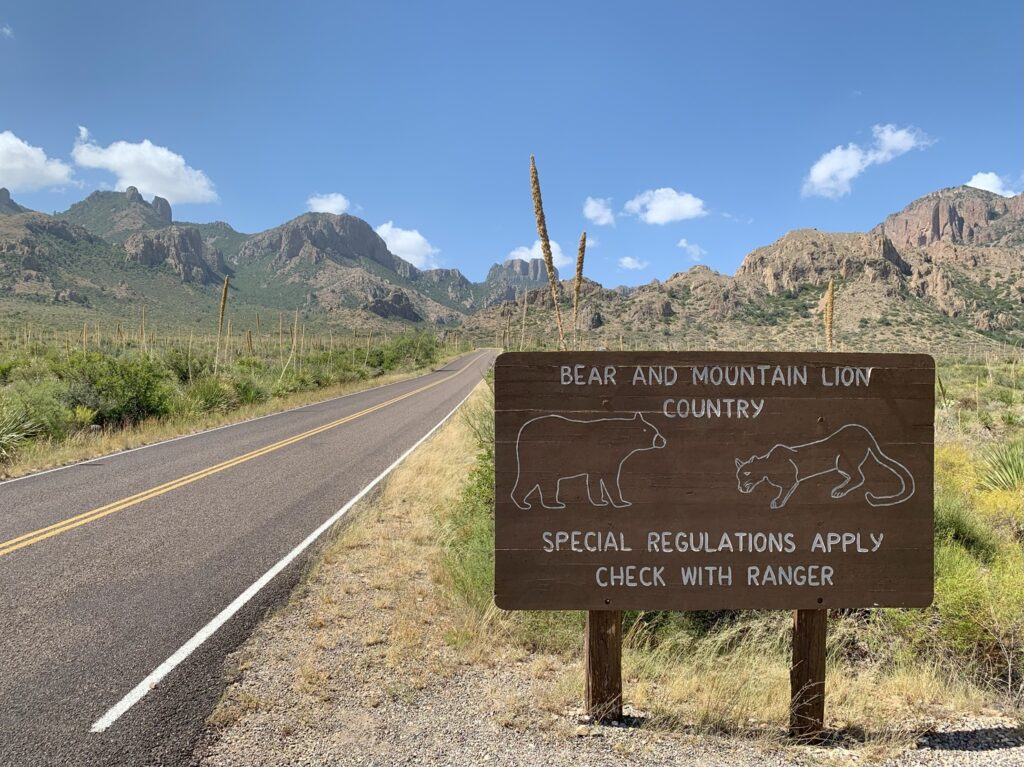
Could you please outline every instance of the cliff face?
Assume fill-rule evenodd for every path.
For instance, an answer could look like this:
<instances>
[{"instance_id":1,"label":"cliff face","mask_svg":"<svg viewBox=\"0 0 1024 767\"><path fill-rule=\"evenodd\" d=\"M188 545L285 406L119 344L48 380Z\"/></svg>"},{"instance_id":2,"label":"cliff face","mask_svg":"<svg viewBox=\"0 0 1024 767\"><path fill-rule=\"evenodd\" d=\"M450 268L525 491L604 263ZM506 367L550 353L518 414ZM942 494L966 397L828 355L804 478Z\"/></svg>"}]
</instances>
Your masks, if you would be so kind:
<instances>
[{"instance_id":1,"label":"cliff face","mask_svg":"<svg viewBox=\"0 0 1024 767\"><path fill-rule=\"evenodd\" d=\"M873 233L885 233L897 247L922 248L939 241L957 244L990 245L1024 244L1024 233L1020 230L1024 217L1024 195L1007 198L986 191L964 186L940 190L915 201L902 210L887 217L884 222L874 229Z\"/></svg>"},{"instance_id":2,"label":"cliff face","mask_svg":"<svg viewBox=\"0 0 1024 767\"><path fill-rule=\"evenodd\" d=\"M478 304L481 308L512 300L523 290L530 290L547 285L548 279L544 260L535 258L528 261L522 259L514 258L492 265L478 295Z\"/></svg>"},{"instance_id":3,"label":"cliff face","mask_svg":"<svg viewBox=\"0 0 1024 767\"><path fill-rule=\"evenodd\" d=\"M0 215L13 215L15 214L29 212L29 209L17 204L11 197L9 190L6 188L0 188Z\"/></svg>"},{"instance_id":4,"label":"cliff face","mask_svg":"<svg viewBox=\"0 0 1024 767\"><path fill-rule=\"evenodd\" d=\"M142 232L131 235L123 243L127 261L133 261L145 266L169 265L180 277L182 282L207 284L221 280L214 269L219 266L224 269L219 252L207 253L200 233L197 229L189 227L170 226L159 230Z\"/></svg>"}]
</instances>

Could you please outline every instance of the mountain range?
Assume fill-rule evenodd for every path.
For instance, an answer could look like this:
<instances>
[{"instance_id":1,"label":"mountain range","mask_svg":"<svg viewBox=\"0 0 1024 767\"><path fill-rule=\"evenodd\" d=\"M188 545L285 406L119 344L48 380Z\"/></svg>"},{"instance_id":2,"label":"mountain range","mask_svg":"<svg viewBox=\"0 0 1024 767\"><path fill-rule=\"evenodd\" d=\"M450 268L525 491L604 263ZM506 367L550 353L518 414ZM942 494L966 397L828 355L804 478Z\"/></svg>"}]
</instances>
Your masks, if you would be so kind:
<instances>
[{"instance_id":1,"label":"mountain range","mask_svg":"<svg viewBox=\"0 0 1024 767\"><path fill-rule=\"evenodd\" d=\"M456 269L419 269L389 251L383 239L362 218L309 212L264 232L244 235L223 222L195 223L175 221L170 203L158 196L147 202L133 186L123 192L96 191L64 212L50 215L27 210L0 188L0 301L7 323L38 321L67 326L86 320L130 316L144 304L151 316L184 325L208 326L215 313L223 277L230 277L232 312L242 320L299 309L310 322L357 327L414 326L462 329L482 339L506 336L508 345L549 340L555 324L543 261L513 259L494 264L483 282L471 282ZM638 287L607 288L587 279L581 289L580 332L587 346L613 348L635 344L799 348L820 343L822 298L830 277L836 284L835 332L842 347L879 349L898 344L939 350L1024 341L1024 195L1007 198L970 187L955 187L928 194L863 233L827 233L812 229L795 230L746 256L734 276L723 275L702 265ZM562 281L560 303L571 336L571 281ZM521 319L526 291L526 321Z\"/></svg>"}]
</instances>

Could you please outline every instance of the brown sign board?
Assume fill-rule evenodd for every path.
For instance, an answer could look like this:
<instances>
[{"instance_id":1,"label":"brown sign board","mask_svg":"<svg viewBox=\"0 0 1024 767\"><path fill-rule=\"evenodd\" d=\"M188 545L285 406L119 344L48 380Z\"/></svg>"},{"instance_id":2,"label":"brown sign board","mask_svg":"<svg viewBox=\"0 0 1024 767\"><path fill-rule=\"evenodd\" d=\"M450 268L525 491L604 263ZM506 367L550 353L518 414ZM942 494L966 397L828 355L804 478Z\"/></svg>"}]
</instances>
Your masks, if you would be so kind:
<instances>
[{"instance_id":1,"label":"brown sign board","mask_svg":"<svg viewBox=\"0 0 1024 767\"><path fill-rule=\"evenodd\" d=\"M927 355L728 352L539 352L502 354L495 365L496 490L496 605L506 609L660 610L924 607L933 596L933 508L934 360Z\"/></svg>"}]
</instances>

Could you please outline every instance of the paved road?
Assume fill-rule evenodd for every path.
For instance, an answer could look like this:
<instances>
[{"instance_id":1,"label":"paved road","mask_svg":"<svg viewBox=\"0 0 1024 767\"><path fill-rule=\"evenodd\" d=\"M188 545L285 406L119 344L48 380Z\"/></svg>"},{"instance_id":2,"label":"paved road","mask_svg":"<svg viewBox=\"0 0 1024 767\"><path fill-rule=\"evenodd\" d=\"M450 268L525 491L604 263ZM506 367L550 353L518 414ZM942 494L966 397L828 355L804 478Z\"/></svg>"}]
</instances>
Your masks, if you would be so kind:
<instances>
[{"instance_id":1,"label":"paved road","mask_svg":"<svg viewBox=\"0 0 1024 767\"><path fill-rule=\"evenodd\" d=\"M116 705L246 591L416 443L465 398L493 360L492 352L476 352L428 375L284 413L0 484L0 765L136 765L186 763L204 721L222 690L223 657L247 637L257 620L293 587L313 546L297 556L149 692L100 733L91 730Z\"/></svg>"}]
</instances>

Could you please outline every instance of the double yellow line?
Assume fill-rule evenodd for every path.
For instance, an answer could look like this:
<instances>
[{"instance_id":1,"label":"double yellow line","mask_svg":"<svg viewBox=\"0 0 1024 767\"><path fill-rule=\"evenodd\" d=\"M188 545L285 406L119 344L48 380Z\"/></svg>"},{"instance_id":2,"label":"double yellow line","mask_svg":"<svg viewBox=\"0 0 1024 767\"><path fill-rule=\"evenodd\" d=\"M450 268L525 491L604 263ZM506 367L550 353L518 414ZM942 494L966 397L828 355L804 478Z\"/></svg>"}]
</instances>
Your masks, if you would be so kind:
<instances>
[{"instance_id":1,"label":"double yellow line","mask_svg":"<svg viewBox=\"0 0 1024 767\"><path fill-rule=\"evenodd\" d=\"M379 404L266 446L111 503L0 543L0 557L149 500L254 459L268 454L377 411L439 385L470 369L470 362L454 373L428 384Z\"/></svg>"}]
</instances>

